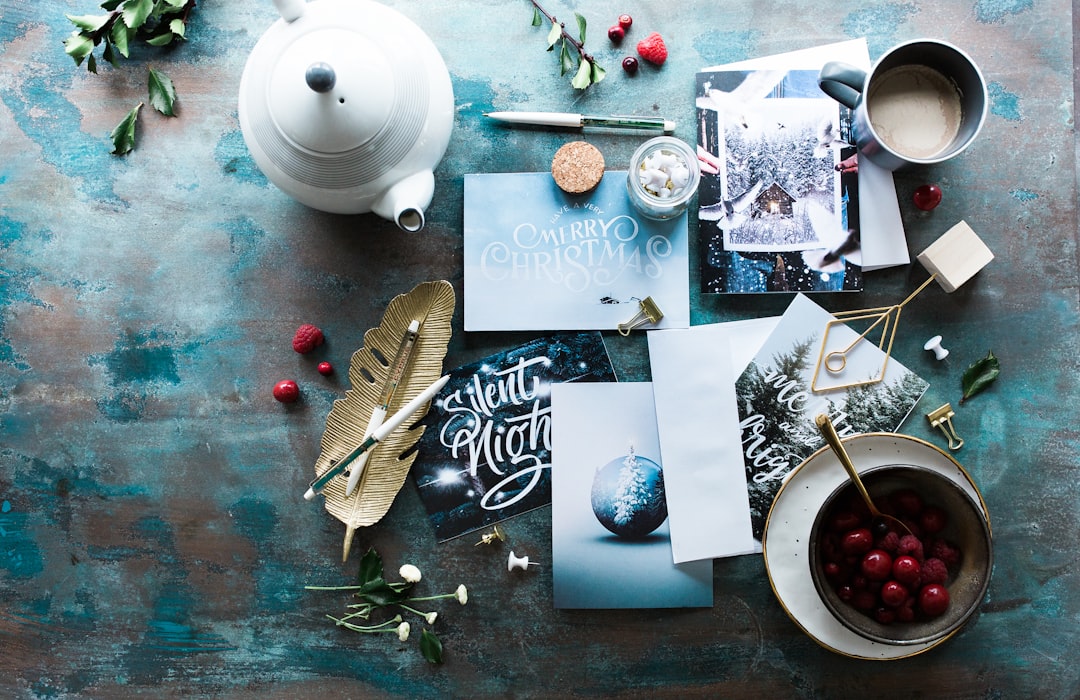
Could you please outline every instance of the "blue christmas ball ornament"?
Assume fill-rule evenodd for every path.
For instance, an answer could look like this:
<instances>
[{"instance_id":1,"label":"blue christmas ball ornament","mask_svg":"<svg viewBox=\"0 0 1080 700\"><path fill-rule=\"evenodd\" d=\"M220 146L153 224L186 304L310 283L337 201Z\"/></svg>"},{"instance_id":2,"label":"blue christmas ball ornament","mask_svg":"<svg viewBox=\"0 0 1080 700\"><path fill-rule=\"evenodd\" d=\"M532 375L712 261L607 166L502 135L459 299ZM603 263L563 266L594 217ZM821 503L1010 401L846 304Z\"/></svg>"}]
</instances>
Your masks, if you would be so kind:
<instances>
[{"instance_id":1,"label":"blue christmas ball ornament","mask_svg":"<svg viewBox=\"0 0 1080 700\"><path fill-rule=\"evenodd\" d=\"M632 447L627 455L613 460L597 470L594 478L591 495L592 508L599 522L609 531L620 537L628 539L641 539L656 530L667 517L667 512L662 467L648 458L636 456Z\"/></svg>"}]
</instances>

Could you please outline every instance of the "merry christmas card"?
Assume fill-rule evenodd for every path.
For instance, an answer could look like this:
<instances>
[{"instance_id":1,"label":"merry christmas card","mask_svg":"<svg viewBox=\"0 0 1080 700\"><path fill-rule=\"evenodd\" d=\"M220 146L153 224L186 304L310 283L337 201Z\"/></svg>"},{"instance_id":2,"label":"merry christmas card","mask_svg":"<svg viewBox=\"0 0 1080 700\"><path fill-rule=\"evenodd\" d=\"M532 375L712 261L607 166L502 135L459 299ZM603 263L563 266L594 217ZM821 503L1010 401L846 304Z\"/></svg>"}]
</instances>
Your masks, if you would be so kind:
<instances>
[{"instance_id":1,"label":"merry christmas card","mask_svg":"<svg viewBox=\"0 0 1080 700\"><path fill-rule=\"evenodd\" d=\"M673 564L664 476L651 383L590 383L552 386L552 555L554 604L556 608L640 608L707 607L712 606L712 560Z\"/></svg>"},{"instance_id":2,"label":"merry christmas card","mask_svg":"<svg viewBox=\"0 0 1080 700\"><path fill-rule=\"evenodd\" d=\"M735 383L753 534L759 549L765 521L781 481L803 460L825 444L814 422L817 414L827 413L841 436L870 432L896 432L928 387L928 383L893 358L888 358L871 337L855 343L860 334L845 324L827 325L835 318L801 293L794 298L776 328ZM832 352L851 348L840 371L830 372L819 359ZM874 383L858 383L879 378Z\"/></svg>"},{"instance_id":3,"label":"merry christmas card","mask_svg":"<svg viewBox=\"0 0 1080 700\"><path fill-rule=\"evenodd\" d=\"M549 173L469 174L464 177L464 326L467 331L502 330L612 330L637 314L640 301L650 296L665 315L655 327L684 328L689 327L689 283L687 215L661 222L642 217L631 205L626 190L626 172L608 171L595 189L584 195L570 195L559 189Z\"/></svg>"},{"instance_id":4,"label":"merry christmas card","mask_svg":"<svg viewBox=\"0 0 1080 700\"><path fill-rule=\"evenodd\" d=\"M551 503L551 387L561 382L608 382L616 380L601 335L595 332L549 335L451 371L451 379L433 400L424 421L426 428L418 444L418 456L410 470L440 542Z\"/></svg>"}]
</instances>

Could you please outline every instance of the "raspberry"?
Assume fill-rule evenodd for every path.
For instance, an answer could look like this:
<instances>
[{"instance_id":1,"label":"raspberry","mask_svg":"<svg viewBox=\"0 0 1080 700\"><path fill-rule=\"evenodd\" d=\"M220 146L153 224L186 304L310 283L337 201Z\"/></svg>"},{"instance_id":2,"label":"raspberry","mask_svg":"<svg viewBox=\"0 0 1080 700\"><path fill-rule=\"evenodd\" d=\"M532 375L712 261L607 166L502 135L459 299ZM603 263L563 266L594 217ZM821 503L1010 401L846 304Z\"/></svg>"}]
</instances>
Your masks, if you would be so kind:
<instances>
[{"instance_id":1,"label":"raspberry","mask_svg":"<svg viewBox=\"0 0 1080 700\"><path fill-rule=\"evenodd\" d=\"M658 66L663 64L668 56L668 52L662 36L658 32L653 32L637 44L637 53L645 60Z\"/></svg>"},{"instance_id":2,"label":"raspberry","mask_svg":"<svg viewBox=\"0 0 1080 700\"><path fill-rule=\"evenodd\" d=\"M324 342L324 336L321 330L312 324L303 324L296 331L292 342L292 346L295 351L302 354L306 354Z\"/></svg>"},{"instance_id":3,"label":"raspberry","mask_svg":"<svg viewBox=\"0 0 1080 700\"><path fill-rule=\"evenodd\" d=\"M899 550L900 538L899 534L891 530L876 541L876 547L885 551L892 555L896 555Z\"/></svg>"},{"instance_id":4,"label":"raspberry","mask_svg":"<svg viewBox=\"0 0 1080 700\"><path fill-rule=\"evenodd\" d=\"M621 42L625 36L625 29L619 25L614 25L609 28L607 33L610 41L617 44Z\"/></svg>"},{"instance_id":5,"label":"raspberry","mask_svg":"<svg viewBox=\"0 0 1080 700\"><path fill-rule=\"evenodd\" d=\"M929 549L929 556L940 559L945 564L947 568L951 569L957 566L960 560L960 554L959 550L945 540L937 539L931 545Z\"/></svg>"},{"instance_id":6,"label":"raspberry","mask_svg":"<svg viewBox=\"0 0 1080 700\"><path fill-rule=\"evenodd\" d=\"M924 549L921 541L913 535L904 535L900 540L898 552L902 555L909 555L921 562L924 558Z\"/></svg>"},{"instance_id":7,"label":"raspberry","mask_svg":"<svg viewBox=\"0 0 1080 700\"><path fill-rule=\"evenodd\" d=\"M618 23L624 30L628 30L631 26L633 22L632 17L628 14L620 14L618 18Z\"/></svg>"},{"instance_id":8,"label":"raspberry","mask_svg":"<svg viewBox=\"0 0 1080 700\"><path fill-rule=\"evenodd\" d=\"M948 577L948 571L946 565L942 560L933 557L925 560L922 564L921 568L920 581L923 585L932 584L946 584Z\"/></svg>"},{"instance_id":9,"label":"raspberry","mask_svg":"<svg viewBox=\"0 0 1080 700\"><path fill-rule=\"evenodd\" d=\"M275 385L273 389L273 395L276 400L283 403L291 403L296 401L299 397L299 388L296 382L292 380L282 380Z\"/></svg>"},{"instance_id":10,"label":"raspberry","mask_svg":"<svg viewBox=\"0 0 1080 700\"><path fill-rule=\"evenodd\" d=\"M622 62L622 66L625 72L631 75L636 74L639 66L638 60L632 56L626 56Z\"/></svg>"},{"instance_id":11,"label":"raspberry","mask_svg":"<svg viewBox=\"0 0 1080 700\"><path fill-rule=\"evenodd\" d=\"M334 371L333 365L329 362L324 361L319 363L317 367L317 371L323 376L327 376L331 375Z\"/></svg>"}]
</instances>

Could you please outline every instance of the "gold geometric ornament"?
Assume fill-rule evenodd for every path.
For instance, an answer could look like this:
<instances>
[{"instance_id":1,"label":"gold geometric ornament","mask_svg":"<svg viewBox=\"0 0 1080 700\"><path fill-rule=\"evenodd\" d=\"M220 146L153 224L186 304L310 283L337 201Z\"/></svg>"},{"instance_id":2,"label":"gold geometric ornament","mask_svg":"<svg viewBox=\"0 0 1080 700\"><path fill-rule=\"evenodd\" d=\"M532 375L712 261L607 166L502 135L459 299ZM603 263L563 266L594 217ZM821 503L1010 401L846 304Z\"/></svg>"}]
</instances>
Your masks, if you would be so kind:
<instances>
[{"instance_id":1,"label":"gold geometric ornament","mask_svg":"<svg viewBox=\"0 0 1080 700\"><path fill-rule=\"evenodd\" d=\"M443 363L451 336L451 325L456 303L453 286L444 280L420 284L412 290L391 300L379 325L364 333L363 346L352 355L349 372L350 388L343 399L335 400L328 416L321 444L321 452L314 469L317 477L347 455L365 439L369 420L380 403L395 355L413 319L420 323L419 333L405 372L387 408L387 415L392 415L441 376ZM326 511L347 526L343 547L343 562L348 558L356 528L373 525L385 515L403 484L417 455L416 451L404 459L400 456L411 449L423 434L424 426L410 427L427 413L425 406L402 426L389 434L371 450L356 490L347 498L348 471L332 479L323 490Z\"/></svg>"}]
</instances>

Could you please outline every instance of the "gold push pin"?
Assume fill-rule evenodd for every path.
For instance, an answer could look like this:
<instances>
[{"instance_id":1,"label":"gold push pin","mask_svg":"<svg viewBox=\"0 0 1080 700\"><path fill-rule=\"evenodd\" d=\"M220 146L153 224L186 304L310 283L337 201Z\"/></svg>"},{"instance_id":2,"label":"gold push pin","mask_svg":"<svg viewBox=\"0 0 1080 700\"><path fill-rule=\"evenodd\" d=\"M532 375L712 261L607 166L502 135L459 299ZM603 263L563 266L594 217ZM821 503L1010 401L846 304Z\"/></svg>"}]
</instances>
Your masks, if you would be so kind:
<instances>
[{"instance_id":1,"label":"gold push pin","mask_svg":"<svg viewBox=\"0 0 1080 700\"><path fill-rule=\"evenodd\" d=\"M948 446L950 450L959 450L964 444L963 439L957 434L955 429L952 424L951 419L955 414L948 402L942 406L927 414L927 418L932 426L941 430L948 440Z\"/></svg>"},{"instance_id":2,"label":"gold push pin","mask_svg":"<svg viewBox=\"0 0 1080 700\"><path fill-rule=\"evenodd\" d=\"M639 301L639 311L628 322L618 324L618 330L622 336L629 336L631 331L647 323L654 324L660 321L665 316L650 296L644 299Z\"/></svg>"},{"instance_id":3,"label":"gold push pin","mask_svg":"<svg viewBox=\"0 0 1080 700\"><path fill-rule=\"evenodd\" d=\"M478 546L482 544L487 545L491 544L495 541L505 541L505 537L501 530L495 525L492 532L481 535L481 540L473 546Z\"/></svg>"}]
</instances>

